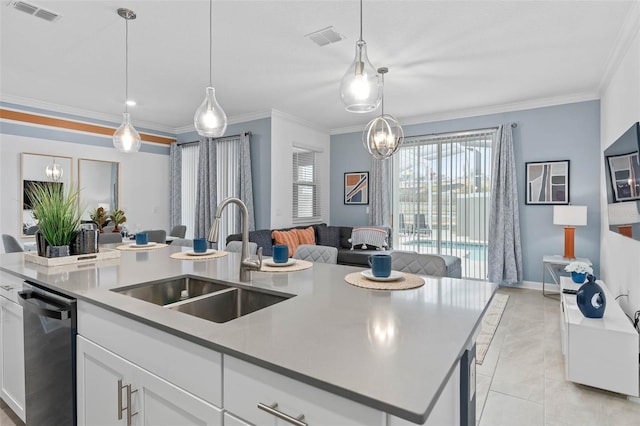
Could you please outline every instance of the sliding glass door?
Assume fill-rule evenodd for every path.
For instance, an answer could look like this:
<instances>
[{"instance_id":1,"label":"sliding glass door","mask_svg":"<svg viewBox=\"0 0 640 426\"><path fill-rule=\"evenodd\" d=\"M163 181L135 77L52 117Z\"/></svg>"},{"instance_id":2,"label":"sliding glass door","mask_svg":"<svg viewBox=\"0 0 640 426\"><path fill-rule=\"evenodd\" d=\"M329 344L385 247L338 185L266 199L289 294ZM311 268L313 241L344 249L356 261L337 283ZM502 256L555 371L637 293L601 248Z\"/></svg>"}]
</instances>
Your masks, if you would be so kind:
<instances>
[{"instance_id":1,"label":"sliding glass door","mask_svg":"<svg viewBox=\"0 0 640 426\"><path fill-rule=\"evenodd\" d=\"M492 145L495 129L407 138L394 158L394 249L416 251L420 253L437 253L457 256L462 259L462 276L468 278L486 279L487 270L487 248Z\"/></svg>"}]
</instances>

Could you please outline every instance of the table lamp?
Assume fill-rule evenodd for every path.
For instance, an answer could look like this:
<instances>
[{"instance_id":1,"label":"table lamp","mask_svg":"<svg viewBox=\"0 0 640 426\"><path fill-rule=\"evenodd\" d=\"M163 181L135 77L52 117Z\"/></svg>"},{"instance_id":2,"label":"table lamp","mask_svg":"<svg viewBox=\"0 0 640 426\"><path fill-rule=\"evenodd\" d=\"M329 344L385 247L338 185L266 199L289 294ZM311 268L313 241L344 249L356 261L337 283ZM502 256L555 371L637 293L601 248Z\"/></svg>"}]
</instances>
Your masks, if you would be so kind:
<instances>
[{"instance_id":1,"label":"table lamp","mask_svg":"<svg viewBox=\"0 0 640 426\"><path fill-rule=\"evenodd\" d=\"M575 226L587 226L587 206L561 205L563 206L554 206L553 213L553 225L564 225L565 234L564 249L564 258L573 259L575 258L574 251L574 240Z\"/></svg>"},{"instance_id":2,"label":"table lamp","mask_svg":"<svg viewBox=\"0 0 640 426\"><path fill-rule=\"evenodd\" d=\"M633 238L632 228L634 223L640 223L640 214L638 210L638 206L636 201L627 201L629 202L624 202L609 204L608 207L609 225L618 227L618 232L622 235Z\"/></svg>"}]
</instances>

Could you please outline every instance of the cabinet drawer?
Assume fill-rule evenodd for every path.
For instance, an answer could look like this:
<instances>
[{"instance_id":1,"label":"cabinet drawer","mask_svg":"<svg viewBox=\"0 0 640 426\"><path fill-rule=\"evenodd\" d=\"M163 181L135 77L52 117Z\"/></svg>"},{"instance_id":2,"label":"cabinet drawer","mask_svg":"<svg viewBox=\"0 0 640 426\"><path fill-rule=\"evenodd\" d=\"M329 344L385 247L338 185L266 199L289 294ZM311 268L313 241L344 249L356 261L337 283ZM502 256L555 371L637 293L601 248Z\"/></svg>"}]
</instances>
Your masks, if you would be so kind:
<instances>
[{"instance_id":1,"label":"cabinet drawer","mask_svg":"<svg viewBox=\"0 0 640 426\"><path fill-rule=\"evenodd\" d=\"M120 315L83 301L78 301L78 334L115 353L133 363L218 407L222 407L222 355L215 351Z\"/></svg>"},{"instance_id":2,"label":"cabinet drawer","mask_svg":"<svg viewBox=\"0 0 640 426\"><path fill-rule=\"evenodd\" d=\"M269 406L278 403L277 410L293 418L304 415L304 422L310 425L365 425L369 426L384 425L386 421L385 413L341 397L255 365L224 355L224 380L225 409L247 421L256 424L288 425L292 424L258 408L258 404Z\"/></svg>"}]
</instances>

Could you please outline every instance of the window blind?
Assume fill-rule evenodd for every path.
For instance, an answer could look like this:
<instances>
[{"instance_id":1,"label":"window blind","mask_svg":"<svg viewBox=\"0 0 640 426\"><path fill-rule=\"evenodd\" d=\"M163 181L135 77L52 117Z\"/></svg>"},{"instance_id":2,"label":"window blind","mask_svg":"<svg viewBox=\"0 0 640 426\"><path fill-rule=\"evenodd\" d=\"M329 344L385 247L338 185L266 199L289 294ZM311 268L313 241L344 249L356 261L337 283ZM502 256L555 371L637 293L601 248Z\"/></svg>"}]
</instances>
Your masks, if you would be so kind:
<instances>
[{"instance_id":1,"label":"window blind","mask_svg":"<svg viewBox=\"0 0 640 426\"><path fill-rule=\"evenodd\" d=\"M294 222L312 222L320 219L320 204L317 159L317 153L313 151L294 148L292 166L293 176L292 174L293 191L292 210Z\"/></svg>"}]
</instances>

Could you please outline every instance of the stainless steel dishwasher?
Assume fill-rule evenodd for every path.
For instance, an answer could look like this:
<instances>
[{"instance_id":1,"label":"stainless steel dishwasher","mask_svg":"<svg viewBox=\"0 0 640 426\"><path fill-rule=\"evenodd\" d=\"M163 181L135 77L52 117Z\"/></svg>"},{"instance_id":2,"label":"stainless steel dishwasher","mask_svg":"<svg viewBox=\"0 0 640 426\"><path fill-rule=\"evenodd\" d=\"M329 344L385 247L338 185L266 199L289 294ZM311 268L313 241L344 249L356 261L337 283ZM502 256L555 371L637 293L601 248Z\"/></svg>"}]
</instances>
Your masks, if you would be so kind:
<instances>
[{"instance_id":1,"label":"stainless steel dishwasher","mask_svg":"<svg viewBox=\"0 0 640 426\"><path fill-rule=\"evenodd\" d=\"M25 384L26 425L30 426L63 425L76 425L76 384L75 340L77 332L76 315L76 300L30 283L25 283L23 291L19 292L19 301L23 308L24 320Z\"/></svg>"}]
</instances>

